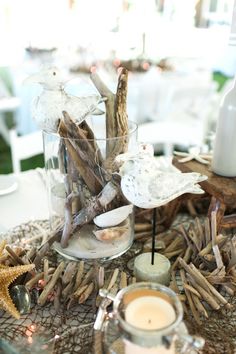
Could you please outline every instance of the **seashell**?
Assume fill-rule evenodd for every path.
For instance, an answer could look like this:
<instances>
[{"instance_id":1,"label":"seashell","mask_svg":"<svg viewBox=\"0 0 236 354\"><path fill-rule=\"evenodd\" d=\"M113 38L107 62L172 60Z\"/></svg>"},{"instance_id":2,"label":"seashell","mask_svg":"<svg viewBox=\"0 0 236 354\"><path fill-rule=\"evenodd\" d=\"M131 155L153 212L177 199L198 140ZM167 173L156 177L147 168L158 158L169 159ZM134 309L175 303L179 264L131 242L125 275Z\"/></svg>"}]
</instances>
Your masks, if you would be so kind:
<instances>
[{"instance_id":1,"label":"seashell","mask_svg":"<svg viewBox=\"0 0 236 354\"><path fill-rule=\"evenodd\" d=\"M112 227L118 225L125 220L128 216L128 215L132 213L133 209L133 205L131 204L130 204L112 210L105 213L101 214L97 216L93 219L94 223L99 227Z\"/></svg>"},{"instance_id":2,"label":"seashell","mask_svg":"<svg viewBox=\"0 0 236 354\"><path fill-rule=\"evenodd\" d=\"M124 226L120 227L108 228L105 229L93 231L93 232L95 236L99 241L108 242L119 239L120 238L125 235L128 231L128 227L125 227Z\"/></svg>"},{"instance_id":3,"label":"seashell","mask_svg":"<svg viewBox=\"0 0 236 354\"><path fill-rule=\"evenodd\" d=\"M23 285L14 285L10 290L10 295L17 309L20 313L21 314L25 314L29 312L30 310L31 303L31 299L30 294L27 288Z\"/></svg>"}]
</instances>

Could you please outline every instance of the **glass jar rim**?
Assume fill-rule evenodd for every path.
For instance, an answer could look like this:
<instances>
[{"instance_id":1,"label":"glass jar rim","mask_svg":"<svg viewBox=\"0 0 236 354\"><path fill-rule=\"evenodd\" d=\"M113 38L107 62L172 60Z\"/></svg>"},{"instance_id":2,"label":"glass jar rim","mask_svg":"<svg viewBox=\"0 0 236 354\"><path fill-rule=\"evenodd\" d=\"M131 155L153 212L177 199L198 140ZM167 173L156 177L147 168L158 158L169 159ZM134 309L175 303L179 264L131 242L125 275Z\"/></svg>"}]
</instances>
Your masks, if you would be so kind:
<instances>
[{"instance_id":1,"label":"glass jar rim","mask_svg":"<svg viewBox=\"0 0 236 354\"><path fill-rule=\"evenodd\" d=\"M175 292L169 288L163 285L157 283L147 282L139 282L128 286L119 291L114 300L113 304L113 308L114 314L120 325L125 332L132 336L139 337L145 337L151 340L158 336L165 336L169 334L176 329L179 325L183 318L183 311L182 306ZM125 294L136 289L145 289L156 290L163 293L172 300L174 309L176 313L176 318L173 323L165 327L158 329L154 329L150 330L140 329L130 324L124 320L119 312L119 306Z\"/></svg>"},{"instance_id":2,"label":"glass jar rim","mask_svg":"<svg viewBox=\"0 0 236 354\"><path fill-rule=\"evenodd\" d=\"M87 139L78 138L73 140L83 141L94 142L92 141L103 142L115 141L117 140L124 139L131 136L136 133L137 133L138 129L138 125L136 122L129 120L128 121L128 125L129 129L128 134L118 136L114 137L106 138L105 137L101 138ZM70 140L71 138L64 137L60 136L57 132L50 132L46 130L42 130L43 137L44 136L51 136L58 139Z\"/></svg>"}]
</instances>

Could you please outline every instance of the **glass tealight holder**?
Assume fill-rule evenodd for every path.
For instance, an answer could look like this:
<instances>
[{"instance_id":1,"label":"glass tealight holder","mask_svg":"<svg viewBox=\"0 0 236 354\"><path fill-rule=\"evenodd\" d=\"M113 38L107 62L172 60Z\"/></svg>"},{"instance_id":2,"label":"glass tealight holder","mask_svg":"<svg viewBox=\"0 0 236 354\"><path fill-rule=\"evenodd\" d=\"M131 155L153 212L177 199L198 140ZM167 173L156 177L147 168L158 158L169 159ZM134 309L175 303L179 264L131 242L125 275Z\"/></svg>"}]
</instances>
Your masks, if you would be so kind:
<instances>
[{"instance_id":1,"label":"glass tealight holder","mask_svg":"<svg viewBox=\"0 0 236 354\"><path fill-rule=\"evenodd\" d=\"M204 343L203 338L190 336L183 322L183 311L182 306L176 294L171 289L156 283L143 282L132 284L118 292L116 296L112 295L105 289L100 289L100 295L104 298L100 306L94 326L95 330L101 330L103 334L103 353L110 354L166 354L187 353L194 348L199 349L203 347ZM109 300L113 302L113 311L108 313L106 309Z\"/></svg>"},{"instance_id":2,"label":"glass tealight holder","mask_svg":"<svg viewBox=\"0 0 236 354\"><path fill-rule=\"evenodd\" d=\"M96 138L72 139L73 131L69 133L69 137L63 137L59 134L43 132L45 167L46 171L50 218L50 224L52 231L62 226L63 230L61 242L55 242L54 247L62 256L72 259L92 259L109 260L121 255L129 249L133 242L134 234L134 216L133 207L121 196L118 172L119 168L115 160L117 155L135 149L137 142L137 127L135 123L129 122L128 135L107 139L105 130L93 132L92 137L96 132ZM87 132L91 136L91 130L87 128Z\"/></svg>"}]
</instances>

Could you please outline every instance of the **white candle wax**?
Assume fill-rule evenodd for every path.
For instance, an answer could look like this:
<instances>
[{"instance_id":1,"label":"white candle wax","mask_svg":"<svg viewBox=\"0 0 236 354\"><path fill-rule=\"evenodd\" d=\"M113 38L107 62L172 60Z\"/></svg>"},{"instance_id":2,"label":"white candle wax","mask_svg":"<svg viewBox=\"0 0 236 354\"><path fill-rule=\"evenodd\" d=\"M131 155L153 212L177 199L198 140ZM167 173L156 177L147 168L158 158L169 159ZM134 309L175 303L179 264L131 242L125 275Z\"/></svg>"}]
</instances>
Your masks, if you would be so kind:
<instances>
[{"instance_id":1,"label":"white candle wax","mask_svg":"<svg viewBox=\"0 0 236 354\"><path fill-rule=\"evenodd\" d=\"M125 318L127 322L135 327L142 329L149 330L157 330L168 326L174 322L176 317L174 309L172 305L164 299L157 296L142 296L131 301L128 305L125 312Z\"/></svg>"},{"instance_id":2,"label":"white candle wax","mask_svg":"<svg viewBox=\"0 0 236 354\"><path fill-rule=\"evenodd\" d=\"M137 328L147 330L157 330L157 337L158 335L158 330L166 327L172 324L176 320L176 315L173 307L170 303L163 299L159 297L155 296L144 296L135 299L128 304L125 313L125 318L127 322ZM147 348L137 345L126 340L124 341L125 347L125 354L174 354L174 343L168 348L161 344L158 346Z\"/></svg>"},{"instance_id":3,"label":"white candle wax","mask_svg":"<svg viewBox=\"0 0 236 354\"><path fill-rule=\"evenodd\" d=\"M155 253L154 258L154 262L153 266L151 263L151 259L152 255L151 252L147 252L149 253L144 253L140 255L135 258L134 267L134 274L138 282L139 281L145 281L156 282L165 285L169 285L170 279L170 268L171 266L169 260L164 256L160 254L156 253Z\"/></svg>"}]
</instances>

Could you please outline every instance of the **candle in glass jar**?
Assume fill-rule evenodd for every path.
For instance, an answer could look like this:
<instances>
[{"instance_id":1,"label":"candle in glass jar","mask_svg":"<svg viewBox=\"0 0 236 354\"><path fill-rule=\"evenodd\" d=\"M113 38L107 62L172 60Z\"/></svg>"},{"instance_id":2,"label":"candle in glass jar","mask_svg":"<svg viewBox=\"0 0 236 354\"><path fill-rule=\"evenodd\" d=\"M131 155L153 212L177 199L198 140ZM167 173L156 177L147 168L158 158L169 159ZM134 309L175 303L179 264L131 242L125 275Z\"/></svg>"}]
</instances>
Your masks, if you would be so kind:
<instances>
[{"instance_id":1,"label":"candle in glass jar","mask_svg":"<svg viewBox=\"0 0 236 354\"><path fill-rule=\"evenodd\" d=\"M155 252L154 259L154 264L151 264L152 255L151 252L147 252L140 255L135 258L134 265L134 274L138 282L139 281L147 281L156 282L165 285L169 285L170 279L170 268L171 266L169 260L164 256Z\"/></svg>"},{"instance_id":2,"label":"candle in glass jar","mask_svg":"<svg viewBox=\"0 0 236 354\"><path fill-rule=\"evenodd\" d=\"M173 307L170 303L163 299L159 297L155 296L144 296L135 299L129 303L126 309L125 314L125 318L127 322L135 327L142 329L149 330L161 329L168 326L174 322L176 317L175 312Z\"/></svg>"},{"instance_id":3,"label":"candle in glass jar","mask_svg":"<svg viewBox=\"0 0 236 354\"><path fill-rule=\"evenodd\" d=\"M175 311L172 305L168 302L162 298L157 296L144 296L135 299L128 304L125 313L125 318L126 322L139 329L148 330L160 330L171 325L176 319ZM126 340L124 341L125 347L125 354L174 354L174 344L170 345L168 348L163 344L153 347L143 347Z\"/></svg>"}]
</instances>

